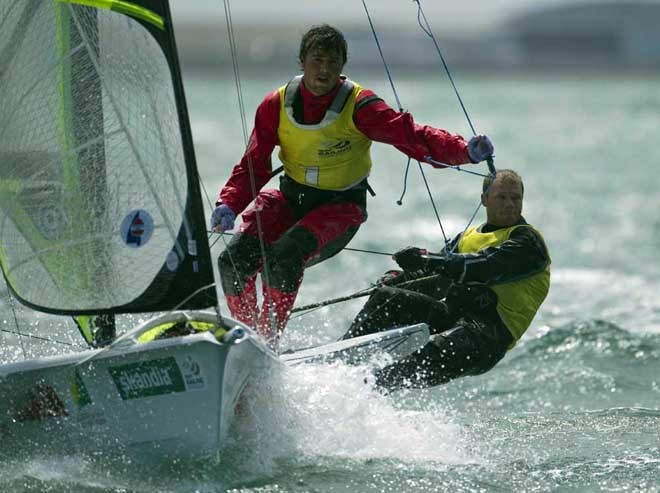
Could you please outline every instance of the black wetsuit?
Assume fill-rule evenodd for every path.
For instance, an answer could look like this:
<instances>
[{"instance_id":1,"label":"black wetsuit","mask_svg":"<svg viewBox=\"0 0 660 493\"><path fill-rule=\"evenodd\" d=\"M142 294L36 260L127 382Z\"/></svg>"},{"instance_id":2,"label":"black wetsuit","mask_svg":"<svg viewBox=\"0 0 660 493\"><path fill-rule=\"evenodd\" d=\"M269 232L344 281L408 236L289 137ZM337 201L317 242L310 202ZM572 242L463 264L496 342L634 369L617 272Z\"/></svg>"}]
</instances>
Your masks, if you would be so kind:
<instances>
[{"instance_id":1,"label":"black wetsuit","mask_svg":"<svg viewBox=\"0 0 660 493\"><path fill-rule=\"evenodd\" d=\"M423 322L429 325L432 338L425 346L403 359L393 363L376 372L376 384L381 388L392 390L403 388L422 388L441 384L463 375L475 375L489 371L503 356L515 340L497 312L497 295L489 286L534 275L542 271L549 265L550 259L542 237L532 227L519 227L514 230L506 241L495 247L490 247L479 253L486 261L466 264L462 284L440 276L410 282L414 277L430 273L405 273L396 280L406 282L405 287L385 286L376 289L355 319L344 338L359 336L399 326ZM494 231L499 228L486 224L479 227L482 232ZM452 251L460 236L450 243L445 250ZM523 218L519 224L526 224Z\"/></svg>"}]
</instances>

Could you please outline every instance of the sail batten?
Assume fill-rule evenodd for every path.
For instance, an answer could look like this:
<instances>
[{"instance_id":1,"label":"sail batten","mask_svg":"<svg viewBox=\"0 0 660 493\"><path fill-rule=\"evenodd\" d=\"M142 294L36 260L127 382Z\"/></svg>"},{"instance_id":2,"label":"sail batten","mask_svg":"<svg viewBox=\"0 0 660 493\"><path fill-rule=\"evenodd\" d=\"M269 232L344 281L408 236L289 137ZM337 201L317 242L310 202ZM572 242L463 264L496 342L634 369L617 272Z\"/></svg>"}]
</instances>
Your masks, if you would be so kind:
<instances>
[{"instance_id":1,"label":"sail batten","mask_svg":"<svg viewBox=\"0 0 660 493\"><path fill-rule=\"evenodd\" d=\"M16 1L0 0L0 19L8 26L25 25L19 44L14 29L0 30L0 129L0 259L8 285L20 301L41 311L65 314L98 314L163 311L178 305L187 310L217 305L214 282L196 167L167 1L122 2L30 1L24 9L16 9Z\"/></svg>"}]
</instances>

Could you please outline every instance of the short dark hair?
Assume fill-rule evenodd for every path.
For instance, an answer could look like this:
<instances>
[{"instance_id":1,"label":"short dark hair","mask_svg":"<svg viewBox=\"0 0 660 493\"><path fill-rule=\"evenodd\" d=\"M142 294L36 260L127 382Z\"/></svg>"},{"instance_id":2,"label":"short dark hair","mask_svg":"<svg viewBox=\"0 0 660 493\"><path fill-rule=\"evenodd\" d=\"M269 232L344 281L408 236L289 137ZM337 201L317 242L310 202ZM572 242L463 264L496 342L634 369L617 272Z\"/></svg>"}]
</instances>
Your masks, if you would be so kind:
<instances>
[{"instance_id":1,"label":"short dark hair","mask_svg":"<svg viewBox=\"0 0 660 493\"><path fill-rule=\"evenodd\" d=\"M321 25L314 26L305 33L301 40L299 55L299 60L302 64L306 56L309 51L314 48L318 48L330 52L337 52L341 54L344 65L347 60L347 43L342 33L335 28L326 24Z\"/></svg>"},{"instance_id":2,"label":"short dark hair","mask_svg":"<svg viewBox=\"0 0 660 493\"><path fill-rule=\"evenodd\" d=\"M496 171L495 179L490 174L484 178L482 186L482 192L486 194L495 180L510 181L513 182L520 183L522 192L524 195L524 185L522 179L519 174L514 171L510 169L502 169Z\"/></svg>"}]
</instances>

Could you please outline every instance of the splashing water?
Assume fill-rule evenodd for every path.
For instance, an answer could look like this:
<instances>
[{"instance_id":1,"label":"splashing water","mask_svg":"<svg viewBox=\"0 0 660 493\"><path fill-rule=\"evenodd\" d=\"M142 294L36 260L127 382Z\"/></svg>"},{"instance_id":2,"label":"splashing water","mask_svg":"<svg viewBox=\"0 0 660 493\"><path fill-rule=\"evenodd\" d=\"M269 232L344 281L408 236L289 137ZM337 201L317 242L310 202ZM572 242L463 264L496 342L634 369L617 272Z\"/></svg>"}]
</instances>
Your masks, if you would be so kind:
<instances>
[{"instance_id":1,"label":"splashing water","mask_svg":"<svg viewBox=\"0 0 660 493\"><path fill-rule=\"evenodd\" d=\"M244 408L240 413L233 438L248 455L243 459L252 464L251 471L257 473L254 464L260 464L263 473L272 473L277 463L281 461L318 464L319 460L347 459L355 461L394 460L400 463L425 463L432 467L442 464L454 465L472 463L478 460L469 453L469 437L463 428L451 422L450 412L436 403L429 405L417 392L416 410L402 405L392 396L383 396L364 380L369 370L365 367L336 363L331 365L301 365L285 368L278 374L264 379L249 389Z\"/></svg>"}]
</instances>

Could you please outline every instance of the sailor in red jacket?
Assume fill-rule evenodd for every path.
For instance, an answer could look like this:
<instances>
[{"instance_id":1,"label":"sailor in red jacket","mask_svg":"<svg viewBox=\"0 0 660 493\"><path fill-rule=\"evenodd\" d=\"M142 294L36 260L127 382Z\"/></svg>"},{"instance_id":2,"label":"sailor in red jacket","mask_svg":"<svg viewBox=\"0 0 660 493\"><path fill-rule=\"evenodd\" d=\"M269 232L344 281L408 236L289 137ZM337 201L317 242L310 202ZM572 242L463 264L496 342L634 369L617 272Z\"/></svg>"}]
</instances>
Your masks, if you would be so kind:
<instances>
[{"instance_id":1,"label":"sailor in red jacket","mask_svg":"<svg viewBox=\"0 0 660 493\"><path fill-rule=\"evenodd\" d=\"M212 230L222 232L233 229L235 218L255 199L253 207L243 213L240 229L219 258L222 285L230 311L235 318L259 329L266 337L274 339L285 327L306 268L336 254L346 246L367 217L366 205L367 179L371 169L370 144L374 141L390 144L415 160L424 161L426 157L451 165L481 162L493 154L493 146L487 136L475 136L467 144L462 137L434 127L416 124L409 113L395 111L371 91L341 75L347 59L347 45L342 33L327 24L311 28L302 38L298 57L304 73L265 97L256 112L255 124L246 152L221 191L211 221ZM271 177L272 169L271 153L279 145L279 157L285 167L279 190L261 190ZM257 308L256 276L262 270L264 302L261 310ZM264 270L259 234L265 243L266 266Z\"/></svg>"}]
</instances>

